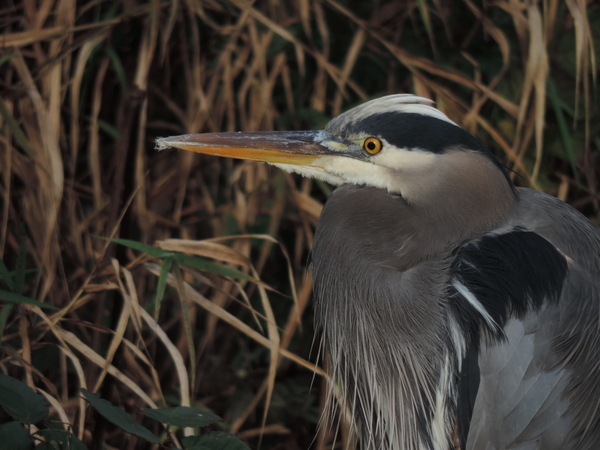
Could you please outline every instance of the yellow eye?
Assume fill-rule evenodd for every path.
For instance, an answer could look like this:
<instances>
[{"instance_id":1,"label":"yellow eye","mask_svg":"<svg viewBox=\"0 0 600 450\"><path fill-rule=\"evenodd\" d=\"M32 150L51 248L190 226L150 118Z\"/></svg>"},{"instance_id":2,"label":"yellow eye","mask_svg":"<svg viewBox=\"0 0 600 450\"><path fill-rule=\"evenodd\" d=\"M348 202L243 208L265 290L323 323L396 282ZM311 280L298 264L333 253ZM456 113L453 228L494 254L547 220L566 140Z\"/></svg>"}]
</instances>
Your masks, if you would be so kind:
<instances>
[{"instance_id":1,"label":"yellow eye","mask_svg":"<svg viewBox=\"0 0 600 450\"><path fill-rule=\"evenodd\" d=\"M364 141L363 146L364 150L368 153L372 155L374 155L378 153L382 150L382 142L377 138L373 137L369 137Z\"/></svg>"}]
</instances>

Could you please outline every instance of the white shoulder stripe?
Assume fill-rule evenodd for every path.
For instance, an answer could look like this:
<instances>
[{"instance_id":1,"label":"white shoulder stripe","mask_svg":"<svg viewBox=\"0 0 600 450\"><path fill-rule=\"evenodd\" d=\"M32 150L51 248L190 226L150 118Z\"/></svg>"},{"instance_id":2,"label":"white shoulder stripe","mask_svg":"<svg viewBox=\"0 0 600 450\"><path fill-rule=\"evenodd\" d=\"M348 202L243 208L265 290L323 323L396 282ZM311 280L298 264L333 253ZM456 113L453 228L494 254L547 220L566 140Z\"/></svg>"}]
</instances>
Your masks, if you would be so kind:
<instances>
[{"instance_id":1,"label":"white shoulder stripe","mask_svg":"<svg viewBox=\"0 0 600 450\"><path fill-rule=\"evenodd\" d=\"M466 286L456 279L453 279L452 284L455 289L479 312L485 321L492 329L499 330L500 328L478 299L475 296Z\"/></svg>"}]
</instances>

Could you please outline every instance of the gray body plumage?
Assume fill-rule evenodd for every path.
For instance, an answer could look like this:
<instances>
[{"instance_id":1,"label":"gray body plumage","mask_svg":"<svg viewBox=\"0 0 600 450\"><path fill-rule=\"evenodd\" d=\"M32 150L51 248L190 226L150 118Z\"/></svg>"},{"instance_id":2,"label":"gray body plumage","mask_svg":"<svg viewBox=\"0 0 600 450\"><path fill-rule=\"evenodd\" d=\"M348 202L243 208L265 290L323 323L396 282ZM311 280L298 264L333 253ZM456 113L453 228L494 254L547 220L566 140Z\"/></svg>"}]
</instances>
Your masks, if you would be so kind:
<instances>
[{"instance_id":1,"label":"gray body plumage","mask_svg":"<svg viewBox=\"0 0 600 450\"><path fill-rule=\"evenodd\" d=\"M393 95L367 102L336 117L322 131L226 133L181 136L159 140L159 146L174 146L203 153L265 161L284 169L340 186L327 201L315 233L312 255L314 277L315 319L323 334L322 348L332 379L329 391L329 413L339 404L344 415L350 419L361 450L452 450L457 431L463 450L593 450L600 446L600 232L580 213L553 197L527 189L515 189L498 162L481 143L422 98L409 95Z\"/></svg>"},{"instance_id":2,"label":"gray body plumage","mask_svg":"<svg viewBox=\"0 0 600 450\"><path fill-rule=\"evenodd\" d=\"M473 414L467 449L521 449L525 450L594 449L600 448L600 234L585 217L564 203L550 196L528 189L519 189L520 200L508 223L512 227L525 227L545 238L569 259L568 272L557 304L544 306L538 311L529 312L523 320L511 319L505 329L506 341L484 346L479 357L479 364L481 375L480 387Z\"/></svg>"},{"instance_id":3,"label":"gray body plumage","mask_svg":"<svg viewBox=\"0 0 600 450\"><path fill-rule=\"evenodd\" d=\"M505 234L519 228L537 233L569 259L568 271L558 303L545 302L538 310L530 310L522 317L511 317L502 327L505 338L484 337L478 357L480 378L468 434L466 450L518 449L526 450L591 449L600 447L600 349L598 345L600 292L600 233L586 218L561 201L529 189L520 189L505 215L481 227L480 216L469 217L470 224L455 225L448 216L439 224L449 235L445 242L433 239L414 209L400 197L378 189L347 185L337 189L326 204L316 234L312 257L315 276L316 319L323 330L325 349L330 356L333 373L345 389L346 406L361 420L362 449L450 449L455 420L460 373L468 344L453 317L449 287L452 283L450 266L458 248L486 234ZM438 386L441 379L449 387L441 399ZM427 441L423 436L437 436L446 442Z\"/></svg>"}]
</instances>

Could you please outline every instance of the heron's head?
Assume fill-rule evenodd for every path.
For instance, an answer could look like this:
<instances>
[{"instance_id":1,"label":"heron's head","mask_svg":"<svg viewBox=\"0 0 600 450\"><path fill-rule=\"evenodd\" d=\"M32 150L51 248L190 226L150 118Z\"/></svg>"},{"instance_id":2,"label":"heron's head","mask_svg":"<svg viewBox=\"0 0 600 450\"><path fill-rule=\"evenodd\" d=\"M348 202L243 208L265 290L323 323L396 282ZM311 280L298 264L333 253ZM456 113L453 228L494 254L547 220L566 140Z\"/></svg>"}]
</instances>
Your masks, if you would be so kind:
<instances>
[{"instance_id":1,"label":"heron's head","mask_svg":"<svg viewBox=\"0 0 600 450\"><path fill-rule=\"evenodd\" d=\"M480 142L431 105L431 100L407 94L387 96L364 103L334 118L322 131L209 133L186 135L157 139L158 148L174 147L207 154L267 162L287 171L322 180L334 185L353 184L384 189L393 194L399 194L410 203L418 204L428 198L437 197L442 190L450 194L468 190L470 182L474 191L481 191L481 184L498 183L501 190L511 190L511 186L495 159Z\"/></svg>"}]
</instances>

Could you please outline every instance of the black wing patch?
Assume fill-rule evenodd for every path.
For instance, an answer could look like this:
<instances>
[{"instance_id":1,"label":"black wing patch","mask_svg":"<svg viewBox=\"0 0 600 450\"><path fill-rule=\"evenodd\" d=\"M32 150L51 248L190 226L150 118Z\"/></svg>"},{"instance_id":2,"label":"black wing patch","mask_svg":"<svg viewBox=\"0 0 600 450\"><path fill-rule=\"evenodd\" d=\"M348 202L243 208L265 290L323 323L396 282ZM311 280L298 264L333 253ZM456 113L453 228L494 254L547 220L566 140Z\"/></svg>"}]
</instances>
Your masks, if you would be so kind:
<instances>
[{"instance_id":1,"label":"black wing patch","mask_svg":"<svg viewBox=\"0 0 600 450\"><path fill-rule=\"evenodd\" d=\"M457 407L461 448L465 448L475 399L479 383L478 351L482 331L492 338L503 339L504 326L510 317L523 317L528 311L539 309L545 302L556 303L559 299L568 270L566 259L552 244L534 232L522 230L516 230L505 234L485 236L479 241L465 245L459 249L451 265L451 285L449 289L451 305L454 309L455 318L467 337L467 352L463 360L458 389L459 399Z\"/></svg>"},{"instance_id":2,"label":"black wing patch","mask_svg":"<svg viewBox=\"0 0 600 450\"><path fill-rule=\"evenodd\" d=\"M480 384L480 374L478 362L478 352L475 346L471 345L463 359L458 388L457 416L458 424L458 431L461 449L466 449L467 440L475 402Z\"/></svg>"},{"instance_id":3,"label":"black wing patch","mask_svg":"<svg viewBox=\"0 0 600 450\"><path fill-rule=\"evenodd\" d=\"M502 330L509 317L523 317L526 312L539 309L545 301L552 302L558 301L568 269L566 260L552 244L534 232L522 230L516 230L505 234L485 236L479 241L465 245L459 249L451 265L451 276L450 297L458 322L470 338L471 343L477 343L482 329L502 339ZM464 292L471 294L470 298Z\"/></svg>"}]
</instances>

